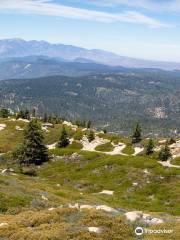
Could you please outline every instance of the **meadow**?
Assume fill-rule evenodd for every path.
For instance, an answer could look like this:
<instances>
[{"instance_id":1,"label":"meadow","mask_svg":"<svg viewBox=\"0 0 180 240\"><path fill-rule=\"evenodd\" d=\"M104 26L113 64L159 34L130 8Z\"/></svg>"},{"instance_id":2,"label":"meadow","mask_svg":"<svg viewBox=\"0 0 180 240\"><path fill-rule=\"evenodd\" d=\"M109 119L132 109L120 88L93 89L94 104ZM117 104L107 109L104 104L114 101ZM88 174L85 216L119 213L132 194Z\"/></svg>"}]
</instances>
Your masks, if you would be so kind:
<instances>
[{"instance_id":1,"label":"meadow","mask_svg":"<svg viewBox=\"0 0 180 240\"><path fill-rule=\"evenodd\" d=\"M114 136L110 134L101 134L101 136L115 142L121 141L127 145L123 152L129 156L117 155L112 156L104 153L112 150L112 144L105 144L98 147L98 152L82 151L82 145L78 140L74 140L67 148L57 148L49 150L50 161L40 166L30 166L37 173L33 176L29 176L21 173L19 166L10 157L10 151L12 151L21 144L23 137L23 131L17 131L16 126L24 128L27 123L20 121L13 121L0 119L0 123L5 123L7 127L0 132L0 150L6 154L0 157L0 223L8 223L4 227L0 227L0 235L2 239L18 240L24 239L33 240L40 239L44 240L49 239L72 239L76 240L80 239L113 240L136 239L134 228L140 223L137 221L132 223L126 220L124 214L129 211L137 210L152 214L157 217L165 219L163 224L155 226L145 225L149 229L163 227L175 229L172 235L164 236L145 236L141 239L179 239L179 223L177 219L180 213L179 203L180 189L179 169L175 168L166 168L160 165L157 161L156 155L147 156L143 153L133 157L133 148L129 139L121 136ZM74 205L78 203L80 205L88 205L92 206L105 205L118 210L118 214L114 214L90 209L84 211L80 211L75 208L69 208L69 204ZM59 135L62 128L62 124L56 124L54 128L49 128L45 134L45 144L51 144L58 141ZM65 128L71 138L82 136L82 129L80 128L76 131L72 130L70 126ZM101 227L102 233L98 234L89 232L87 227ZM7 174L3 174L2 170L8 167L14 168L14 172ZM104 190L110 190L115 193L112 195L98 194ZM179 159L174 159L173 163L179 164Z\"/></svg>"}]
</instances>

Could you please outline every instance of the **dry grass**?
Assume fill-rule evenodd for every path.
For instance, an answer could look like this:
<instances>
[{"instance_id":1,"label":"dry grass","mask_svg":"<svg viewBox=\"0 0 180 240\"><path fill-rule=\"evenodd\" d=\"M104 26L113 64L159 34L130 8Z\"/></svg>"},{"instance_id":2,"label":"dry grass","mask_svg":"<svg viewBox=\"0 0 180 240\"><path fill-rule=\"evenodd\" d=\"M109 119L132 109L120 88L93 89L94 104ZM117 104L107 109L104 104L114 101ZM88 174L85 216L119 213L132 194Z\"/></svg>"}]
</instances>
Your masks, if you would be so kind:
<instances>
[{"instance_id":1,"label":"dry grass","mask_svg":"<svg viewBox=\"0 0 180 240\"><path fill-rule=\"evenodd\" d=\"M131 227L123 223L120 217L113 217L99 212L93 211L80 212L74 209L68 209L58 209L51 211L40 211L36 212L29 211L15 215L0 216L0 222L5 222L9 225L0 228L0 237L11 240L37 240L41 239L44 240L55 239L60 240L71 239L78 240L82 239L93 240L102 240L106 239L111 240L122 240L126 239L129 240L133 239L133 232ZM88 226L95 226L100 227L103 229L101 234L93 234L88 232Z\"/></svg>"}]
</instances>

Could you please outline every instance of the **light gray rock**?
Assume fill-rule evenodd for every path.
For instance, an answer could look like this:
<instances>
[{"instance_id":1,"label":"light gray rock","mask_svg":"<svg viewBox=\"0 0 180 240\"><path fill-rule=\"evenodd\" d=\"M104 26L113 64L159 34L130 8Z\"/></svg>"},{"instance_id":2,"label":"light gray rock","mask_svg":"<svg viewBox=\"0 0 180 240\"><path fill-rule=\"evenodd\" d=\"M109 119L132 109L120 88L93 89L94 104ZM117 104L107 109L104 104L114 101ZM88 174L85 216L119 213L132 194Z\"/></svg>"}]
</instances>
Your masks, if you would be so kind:
<instances>
[{"instance_id":1,"label":"light gray rock","mask_svg":"<svg viewBox=\"0 0 180 240\"><path fill-rule=\"evenodd\" d=\"M102 231L102 229L98 227L88 227L88 231L92 233L95 233L100 234Z\"/></svg>"},{"instance_id":2,"label":"light gray rock","mask_svg":"<svg viewBox=\"0 0 180 240\"><path fill-rule=\"evenodd\" d=\"M138 220L140 220L143 216L143 215L142 211L133 211L125 213L125 215L127 219L128 220L132 222Z\"/></svg>"}]
</instances>

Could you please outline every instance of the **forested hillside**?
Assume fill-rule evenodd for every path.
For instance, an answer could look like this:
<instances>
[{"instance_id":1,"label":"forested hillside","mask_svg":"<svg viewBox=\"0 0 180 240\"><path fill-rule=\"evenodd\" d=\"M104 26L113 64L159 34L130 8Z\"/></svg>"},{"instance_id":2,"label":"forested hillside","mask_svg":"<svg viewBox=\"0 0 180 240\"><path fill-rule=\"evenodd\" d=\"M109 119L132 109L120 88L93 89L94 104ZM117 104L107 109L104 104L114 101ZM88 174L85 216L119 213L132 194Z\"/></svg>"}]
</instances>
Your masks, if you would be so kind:
<instances>
[{"instance_id":1,"label":"forested hillside","mask_svg":"<svg viewBox=\"0 0 180 240\"><path fill-rule=\"evenodd\" d=\"M166 134L179 131L180 127L180 111L179 107L180 103L180 76L179 72L169 72L154 70L128 70L117 73L94 74L80 77L74 77L56 76L33 79L21 79L0 81L0 104L13 110L24 109L26 108L31 109L36 107L39 114L43 112L58 114L73 120L80 118L86 120L90 119L94 122L96 126L105 126L110 130L126 133L136 121L140 121L144 126L145 132L161 133Z\"/></svg>"},{"instance_id":2,"label":"forested hillside","mask_svg":"<svg viewBox=\"0 0 180 240\"><path fill-rule=\"evenodd\" d=\"M0 58L0 80L20 78L20 79L27 78L33 78L51 76L56 75L71 76L69 77L76 76L81 76L91 74L103 73L112 72L117 72L123 69L122 67L112 67L105 65L99 64L92 61L89 61L85 59L76 59L73 61L67 61L61 58L52 58L44 56L26 56L28 57L16 58Z\"/></svg>"}]
</instances>

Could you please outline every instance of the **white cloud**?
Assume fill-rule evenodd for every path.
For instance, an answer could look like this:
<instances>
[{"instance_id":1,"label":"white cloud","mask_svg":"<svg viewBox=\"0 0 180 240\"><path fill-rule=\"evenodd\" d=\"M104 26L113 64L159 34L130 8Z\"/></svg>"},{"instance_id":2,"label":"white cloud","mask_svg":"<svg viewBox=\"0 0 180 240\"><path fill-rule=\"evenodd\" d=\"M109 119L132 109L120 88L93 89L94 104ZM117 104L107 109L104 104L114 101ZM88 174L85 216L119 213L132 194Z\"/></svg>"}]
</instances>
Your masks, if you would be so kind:
<instances>
[{"instance_id":1,"label":"white cloud","mask_svg":"<svg viewBox=\"0 0 180 240\"><path fill-rule=\"evenodd\" d=\"M73 7L63 5L54 3L50 0L1 0L0 5L0 11L11 12L16 12L26 14L31 14L48 15L52 16L69 18L87 20L93 21L108 22L125 22L143 24L153 28L170 27L170 25L157 20L140 13L132 11L127 11L119 13L111 13L99 11L84 9Z\"/></svg>"},{"instance_id":2,"label":"white cloud","mask_svg":"<svg viewBox=\"0 0 180 240\"><path fill-rule=\"evenodd\" d=\"M179 12L180 10L180 0L84 0L90 4L96 4L100 6L114 6L123 5L129 7L137 8L141 8L153 11L172 12Z\"/></svg>"}]
</instances>

